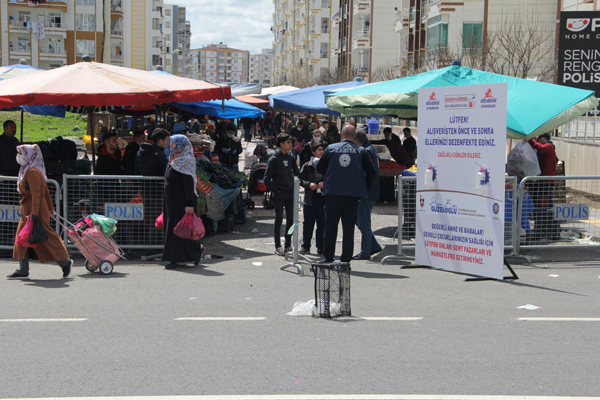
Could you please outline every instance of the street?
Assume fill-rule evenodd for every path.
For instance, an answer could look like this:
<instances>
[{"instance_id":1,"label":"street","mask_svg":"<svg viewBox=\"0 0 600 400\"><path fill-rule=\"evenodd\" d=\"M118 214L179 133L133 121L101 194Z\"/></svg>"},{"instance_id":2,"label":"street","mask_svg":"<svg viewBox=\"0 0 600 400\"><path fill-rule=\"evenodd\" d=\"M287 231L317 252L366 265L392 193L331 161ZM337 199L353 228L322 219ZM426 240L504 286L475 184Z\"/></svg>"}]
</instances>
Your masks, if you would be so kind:
<instances>
[{"instance_id":1,"label":"street","mask_svg":"<svg viewBox=\"0 0 600 400\"><path fill-rule=\"evenodd\" d=\"M512 264L520 280L465 282L465 276L427 268L401 268L401 263L381 265L378 260L397 251L392 237L396 216L374 215L374 233L385 249L374 261L352 261L351 295L353 317L333 319L287 316L296 302L314 299L314 279L307 264L304 277L279 269L286 261L272 254L272 210L256 210L245 225L236 225L236 233L220 234L203 239L209 254L224 257L208 259L195 268L167 270L157 261L118 261L112 274L88 273L80 256L69 279L62 279L58 266L33 263L29 280L0 280L1 312L0 316L2 367L0 374L0 398L119 396L230 395L242 396L317 395L428 395L437 398L476 396L598 396L600 369L598 335L600 323L600 268L595 247L586 252L573 249L557 252L539 251L547 256L531 265ZM0 259L0 271L5 275L14 270L14 260ZM517 307L529 305L540 307L532 310ZM356 231L356 251L361 235Z\"/></svg>"}]
</instances>

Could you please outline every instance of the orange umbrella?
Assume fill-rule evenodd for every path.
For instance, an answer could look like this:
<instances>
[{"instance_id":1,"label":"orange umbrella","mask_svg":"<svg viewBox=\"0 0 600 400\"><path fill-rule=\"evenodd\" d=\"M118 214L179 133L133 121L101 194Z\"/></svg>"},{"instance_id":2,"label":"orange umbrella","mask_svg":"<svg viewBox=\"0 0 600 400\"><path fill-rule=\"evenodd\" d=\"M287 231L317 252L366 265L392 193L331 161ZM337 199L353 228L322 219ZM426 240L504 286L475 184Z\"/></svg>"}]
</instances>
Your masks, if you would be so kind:
<instances>
[{"instance_id":1,"label":"orange umbrella","mask_svg":"<svg viewBox=\"0 0 600 400\"><path fill-rule=\"evenodd\" d=\"M239 95L241 96L237 96L234 98L245 103L261 109L264 110L268 110L270 107L269 100L265 100L258 98L250 96L244 95Z\"/></svg>"}]
</instances>

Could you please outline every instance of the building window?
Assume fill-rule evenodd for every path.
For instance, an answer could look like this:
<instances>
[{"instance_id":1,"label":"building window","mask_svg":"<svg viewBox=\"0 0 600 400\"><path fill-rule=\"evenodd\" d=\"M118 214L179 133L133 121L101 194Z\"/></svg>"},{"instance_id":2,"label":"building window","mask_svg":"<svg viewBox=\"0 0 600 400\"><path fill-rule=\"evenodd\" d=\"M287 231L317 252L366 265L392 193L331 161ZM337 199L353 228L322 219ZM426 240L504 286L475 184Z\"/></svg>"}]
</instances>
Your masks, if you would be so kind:
<instances>
[{"instance_id":1,"label":"building window","mask_svg":"<svg viewBox=\"0 0 600 400\"><path fill-rule=\"evenodd\" d=\"M165 9L165 15L170 16L171 16L171 9Z\"/></svg>"},{"instance_id":2,"label":"building window","mask_svg":"<svg viewBox=\"0 0 600 400\"><path fill-rule=\"evenodd\" d=\"M161 37L159 37L155 36L154 38L153 36L153 46L154 48L158 48L162 47L162 42Z\"/></svg>"},{"instance_id":3,"label":"building window","mask_svg":"<svg viewBox=\"0 0 600 400\"><path fill-rule=\"evenodd\" d=\"M446 48L448 45L448 24L440 23L433 26L429 26L427 32L427 50L434 50L442 48Z\"/></svg>"},{"instance_id":4,"label":"building window","mask_svg":"<svg viewBox=\"0 0 600 400\"><path fill-rule=\"evenodd\" d=\"M49 69L53 69L60 68L64 65L60 64L49 64Z\"/></svg>"},{"instance_id":5,"label":"building window","mask_svg":"<svg viewBox=\"0 0 600 400\"><path fill-rule=\"evenodd\" d=\"M171 28L171 22L167 21L165 23L165 28Z\"/></svg>"},{"instance_id":6,"label":"building window","mask_svg":"<svg viewBox=\"0 0 600 400\"><path fill-rule=\"evenodd\" d=\"M55 39L49 38L49 53L52 54L60 54L61 52L62 44L60 39Z\"/></svg>"},{"instance_id":7,"label":"building window","mask_svg":"<svg viewBox=\"0 0 600 400\"><path fill-rule=\"evenodd\" d=\"M29 11L19 11L19 22L21 26L25 29L28 29L28 25L31 21L31 12Z\"/></svg>"},{"instance_id":8,"label":"building window","mask_svg":"<svg viewBox=\"0 0 600 400\"><path fill-rule=\"evenodd\" d=\"M158 18L153 18L152 23L152 29L155 30L159 30L160 28L160 23Z\"/></svg>"},{"instance_id":9,"label":"building window","mask_svg":"<svg viewBox=\"0 0 600 400\"><path fill-rule=\"evenodd\" d=\"M94 31L95 29L95 15L93 14L77 14L76 17L76 30L81 31Z\"/></svg>"},{"instance_id":10,"label":"building window","mask_svg":"<svg viewBox=\"0 0 600 400\"><path fill-rule=\"evenodd\" d=\"M95 4L95 0L76 0L76 5L87 5L94 6Z\"/></svg>"},{"instance_id":11,"label":"building window","mask_svg":"<svg viewBox=\"0 0 600 400\"><path fill-rule=\"evenodd\" d=\"M77 56L90 55L88 56L95 57L95 41L91 40L77 39L76 42Z\"/></svg>"},{"instance_id":12,"label":"building window","mask_svg":"<svg viewBox=\"0 0 600 400\"><path fill-rule=\"evenodd\" d=\"M152 65L161 65L161 59L159 55L152 55Z\"/></svg>"},{"instance_id":13,"label":"building window","mask_svg":"<svg viewBox=\"0 0 600 400\"><path fill-rule=\"evenodd\" d=\"M463 49L477 49L481 48L482 40L482 35L483 31L482 27L482 23L463 23L463 27L462 42Z\"/></svg>"},{"instance_id":14,"label":"building window","mask_svg":"<svg viewBox=\"0 0 600 400\"><path fill-rule=\"evenodd\" d=\"M18 46L17 50L20 52L29 52L31 47L31 42L30 37L18 37Z\"/></svg>"}]
</instances>

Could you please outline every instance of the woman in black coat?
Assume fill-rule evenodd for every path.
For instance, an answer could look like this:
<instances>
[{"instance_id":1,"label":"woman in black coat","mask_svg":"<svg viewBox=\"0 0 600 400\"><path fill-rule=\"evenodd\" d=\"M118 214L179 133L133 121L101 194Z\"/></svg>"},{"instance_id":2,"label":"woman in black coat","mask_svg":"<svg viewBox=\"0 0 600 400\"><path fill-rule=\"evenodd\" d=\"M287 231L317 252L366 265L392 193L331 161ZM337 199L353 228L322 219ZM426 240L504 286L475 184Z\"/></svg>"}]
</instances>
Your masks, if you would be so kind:
<instances>
[{"instance_id":1,"label":"woman in black coat","mask_svg":"<svg viewBox=\"0 0 600 400\"><path fill-rule=\"evenodd\" d=\"M198 241L183 239L175 235L173 230L185 214L191 214L197 212L196 171L196 164L191 143L185 135L172 135L170 139L170 158L165 174L165 179L163 213L165 236L165 242L162 260L171 262L164 268L171 269L187 266L186 262L192 262L197 265L206 249Z\"/></svg>"}]
</instances>

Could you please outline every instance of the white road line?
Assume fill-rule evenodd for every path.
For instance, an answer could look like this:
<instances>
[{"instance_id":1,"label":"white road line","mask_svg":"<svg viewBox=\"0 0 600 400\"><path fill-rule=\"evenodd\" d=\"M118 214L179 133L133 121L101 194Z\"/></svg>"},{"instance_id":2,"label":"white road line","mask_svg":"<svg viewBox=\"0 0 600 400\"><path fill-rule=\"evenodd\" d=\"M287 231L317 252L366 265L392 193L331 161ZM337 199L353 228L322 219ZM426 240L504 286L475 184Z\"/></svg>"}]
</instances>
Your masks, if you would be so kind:
<instances>
[{"instance_id":1,"label":"white road line","mask_svg":"<svg viewBox=\"0 0 600 400\"><path fill-rule=\"evenodd\" d=\"M419 320L423 319L423 317L356 317L364 320L373 321L410 321Z\"/></svg>"},{"instance_id":2,"label":"white road line","mask_svg":"<svg viewBox=\"0 0 600 400\"><path fill-rule=\"evenodd\" d=\"M558 400L562 399L585 400L599 400L600 397L577 397L555 396L513 396L491 395L379 395L381 394L373 395L366 394L354 395L319 395L313 394L303 395L194 395L188 396L184 395L168 396L122 396L100 397L76 397L28 398L2 399L5 400Z\"/></svg>"},{"instance_id":3,"label":"white road line","mask_svg":"<svg viewBox=\"0 0 600 400\"><path fill-rule=\"evenodd\" d=\"M0 319L0 322L77 322L86 321L89 319L87 318L33 318L31 319Z\"/></svg>"},{"instance_id":4,"label":"white road line","mask_svg":"<svg viewBox=\"0 0 600 400\"><path fill-rule=\"evenodd\" d=\"M180 321L249 321L262 320L266 320L266 317L182 317L174 319Z\"/></svg>"},{"instance_id":5,"label":"white road line","mask_svg":"<svg viewBox=\"0 0 600 400\"><path fill-rule=\"evenodd\" d=\"M600 318L582 318L572 317L574 318L568 317L521 317L523 318L518 318L518 320L525 321L572 321L593 322L600 322Z\"/></svg>"}]
</instances>

